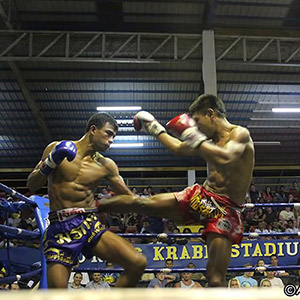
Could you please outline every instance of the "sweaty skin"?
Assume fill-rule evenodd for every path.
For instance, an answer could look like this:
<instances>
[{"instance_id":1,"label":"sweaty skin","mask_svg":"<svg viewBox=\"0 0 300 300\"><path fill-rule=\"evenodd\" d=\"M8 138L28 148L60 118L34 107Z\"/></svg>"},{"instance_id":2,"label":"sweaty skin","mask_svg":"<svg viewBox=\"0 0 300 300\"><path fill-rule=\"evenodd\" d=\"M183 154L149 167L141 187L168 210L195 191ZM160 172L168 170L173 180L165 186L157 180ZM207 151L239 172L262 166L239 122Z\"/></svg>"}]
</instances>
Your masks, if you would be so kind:
<instances>
[{"instance_id":1,"label":"sweaty skin","mask_svg":"<svg viewBox=\"0 0 300 300\"><path fill-rule=\"evenodd\" d=\"M94 151L95 146L87 145L85 141L82 139L74 142L77 148L77 154L74 160L69 163L66 159L59 165L55 169L48 178L48 191L50 202L50 210L59 210L64 208L79 207L94 207L95 205L93 194L97 187L99 186L102 179L107 179L116 194L123 194L132 195L131 191L126 187L122 179L119 175L117 167L113 160L102 156L99 152ZM35 169L30 175L27 183L29 188L36 190L37 188L30 186L35 184L38 179L41 175L39 171L40 167L49 154L59 142L52 142L45 150L41 160L37 165ZM99 151L108 149L112 139L115 135L113 128L110 124L106 124L101 130L99 138L108 139L98 150ZM47 177L43 176L46 183Z\"/></svg>"},{"instance_id":2,"label":"sweaty skin","mask_svg":"<svg viewBox=\"0 0 300 300\"><path fill-rule=\"evenodd\" d=\"M251 182L254 163L254 149L252 140L247 132L247 130L238 126L233 126L230 132L216 143L216 145L226 150L234 151L241 152L240 156L237 155L236 159L224 164L212 161L207 163L208 176L203 185L208 190L220 195L227 195L231 200L241 206L244 202L245 194ZM210 146L203 143L203 148Z\"/></svg>"},{"instance_id":3,"label":"sweaty skin","mask_svg":"<svg viewBox=\"0 0 300 300\"><path fill-rule=\"evenodd\" d=\"M100 129L92 124L89 129L80 140L74 142L77 148L77 155L70 163L65 159L47 176L40 172L40 169L49 154L59 142L54 142L48 145L44 151L42 158L30 175L27 180L27 186L31 191L35 191L43 187L48 179L48 191L50 203L50 210L55 211L71 207L85 208L96 207L96 202L93 196L95 189L99 186L102 179L107 179L113 190L116 194L133 195L124 182L119 173L117 165L111 159L103 157L100 153L108 149L116 134L114 126L107 122ZM104 260L113 262L123 267L124 271L118 279L116 285L119 287L132 287L136 286L143 272L146 265L146 258L136 251L130 243L110 231L104 231L92 246L92 254ZM47 276L48 288L66 288L68 284L68 279L71 273L73 261L66 266L61 259L53 260L50 258L47 262ZM55 227L58 222L56 221L49 225L44 238L47 238L47 232ZM59 246L53 250L57 252L62 251ZM96 225L92 234L97 234ZM65 224L70 224L69 220L61 222ZM51 240L49 239L44 242L45 246ZM91 218L98 218L94 213ZM100 220L94 224L101 224ZM63 243L74 242L69 240ZM81 216L76 216L78 221Z\"/></svg>"},{"instance_id":4,"label":"sweaty skin","mask_svg":"<svg viewBox=\"0 0 300 300\"><path fill-rule=\"evenodd\" d=\"M245 195L251 182L254 163L254 149L253 142L247 129L236 125L231 124L225 119L219 118L215 118L216 126L208 126L207 116L199 114L192 115L198 127L211 141L205 141L197 149L192 149L184 142L182 142L166 133L162 133L158 138L162 143L176 154L196 156L201 156L207 163L207 171L208 175L203 185L208 190L222 196L228 196L230 200L239 205L243 205Z\"/></svg>"},{"instance_id":5,"label":"sweaty skin","mask_svg":"<svg viewBox=\"0 0 300 300\"><path fill-rule=\"evenodd\" d=\"M205 189L220 196L227 196L232 204L232 208L243 204L247 190L251 182L254 165L254 149L253 142L247 129L230 123L215 110L211 108L207 108L205 112L198 111L192 114L192 118L195 120L197 128L208 138L194 148L165 132L155 136L160 142L175 154L203 158L207 164L208 175L203 185ZM230 260L233 240L238 242L242 237L242 222L240 216L240 211L227 209L228 215L217 218L210 218L205 226L208 256L207 271L206 273L209 286L214 287L226 286L225 276ZM135 212L148 215L165 217L179 222L183 221L180 204L173 193L165 193L146 198L138 198L130 196L117 196L110 199L102 201L99 207L101 211L112 212ZM226 230L222 231L224 227Z\"/></svg>"}]
</instances>

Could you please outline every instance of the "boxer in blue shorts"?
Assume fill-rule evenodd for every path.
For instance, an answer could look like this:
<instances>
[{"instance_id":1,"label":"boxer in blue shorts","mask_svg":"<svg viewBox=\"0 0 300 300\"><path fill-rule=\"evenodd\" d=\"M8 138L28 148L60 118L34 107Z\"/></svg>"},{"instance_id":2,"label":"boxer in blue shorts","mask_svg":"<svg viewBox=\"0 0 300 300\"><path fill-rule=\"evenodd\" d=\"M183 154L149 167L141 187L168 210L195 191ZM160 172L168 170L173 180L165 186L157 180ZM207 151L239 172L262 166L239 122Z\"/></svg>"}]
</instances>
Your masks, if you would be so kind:
<instances>
[{"instance_id":1,"label":"boxer in blue shorts","mask_svg":"<svg viewBox=\"0 0 300 300\"><path fill-rule=\"evenodd\" d=\"M47 279L49 288L67 288L69 276L73 266L77 264L79 254L82 253L89 258L94 255L99 257L103 260L110 261L123 267L124 271L118 279L116 286L123 287L135 287L146 266L146 259L134 249L130 243L110 231L106 231L97 214L96 204L93 194L103 178L107 179L113 190L117 194L133 195L124 182L114 161L99 154L109 148L118 130L118 126L113 117L105 113L96 113L88 120L85 135L78 141L57 141L48 145L45 149L41 160L27 178L27 187L32 191L36 191L43 187L48 180L48 192L50 203L49 225L44 236L44 251L47 262Z\"/></svg>"}]
</instances>

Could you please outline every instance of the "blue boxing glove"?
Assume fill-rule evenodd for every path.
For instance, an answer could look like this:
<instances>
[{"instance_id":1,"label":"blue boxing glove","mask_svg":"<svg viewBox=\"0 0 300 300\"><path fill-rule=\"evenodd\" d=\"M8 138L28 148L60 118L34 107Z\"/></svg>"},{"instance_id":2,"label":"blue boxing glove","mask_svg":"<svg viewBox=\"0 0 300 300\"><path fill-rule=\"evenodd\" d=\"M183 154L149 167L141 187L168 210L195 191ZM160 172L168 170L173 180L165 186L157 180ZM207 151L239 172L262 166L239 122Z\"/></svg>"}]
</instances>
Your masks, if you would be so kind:
<instances>
[{"instance_id":1,"label":"blue boxing glove","mask_svg":"<svg viewBox=\"0 0 300 300\"><path fill-rule=\"evenodd\" d=\"M56 146L48 156L46 160L44 161L42 167L41 165L40 172L43 174L47 176L48 176L66 157L68 161L72 161L75 157L77 153L77 148L75 144L71 141L63 141L56 145Z\"/></svg>"}]
</instances>

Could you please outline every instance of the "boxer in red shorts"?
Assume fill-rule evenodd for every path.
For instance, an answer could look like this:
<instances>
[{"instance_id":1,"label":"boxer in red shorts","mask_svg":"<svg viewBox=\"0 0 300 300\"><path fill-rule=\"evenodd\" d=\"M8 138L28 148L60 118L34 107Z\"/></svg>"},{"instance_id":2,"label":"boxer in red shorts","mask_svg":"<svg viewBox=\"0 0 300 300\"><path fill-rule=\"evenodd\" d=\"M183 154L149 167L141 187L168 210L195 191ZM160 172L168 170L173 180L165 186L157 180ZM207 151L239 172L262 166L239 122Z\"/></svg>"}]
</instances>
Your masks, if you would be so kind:
<instances>
[{"instance_id":1,"label":"boxer in red shorts","mask_svg":"<svg viewBox=\"0 0 300 300\"><path fill-rule=\"evenodd\" d=\"M166 124L167 131L149 112L139 111L134 118L134 125L136 130L144 130L151 134L175 154L200 157L207 162L208 176L203 185L195 185L177 193L160 194L147 198L137 198L125 195L119 196L106 200L99 205L100 211L119 212L134 212L161 216L187 224L196 223L205 223L204 235L206 239L208 251L207 276L209 286L216 287L225 287L225 276L230 261L232 244L241 242L242 236L241 206L244 202L245 195L251 183L254 161L254 146L248 130L240 126L229 123L226 117L226 110L223 101L214 95L205 94L198 97L189 108L189 113L177 116ZM172 135L168 134L167 129Z\"/></svg>"}]
</instances>

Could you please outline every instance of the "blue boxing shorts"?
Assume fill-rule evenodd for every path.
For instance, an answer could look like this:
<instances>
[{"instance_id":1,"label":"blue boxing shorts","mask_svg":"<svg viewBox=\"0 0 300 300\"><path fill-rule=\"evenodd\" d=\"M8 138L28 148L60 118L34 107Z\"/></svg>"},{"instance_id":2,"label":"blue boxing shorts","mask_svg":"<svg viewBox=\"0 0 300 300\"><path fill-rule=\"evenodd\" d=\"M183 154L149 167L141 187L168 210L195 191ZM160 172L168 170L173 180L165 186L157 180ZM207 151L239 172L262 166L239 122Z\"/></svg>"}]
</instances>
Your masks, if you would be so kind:
<instances>
[{"instance_id":1,"label":"blue boxing shorts","mask_svg":"<svg viewBox=\"0 0 300 300\"><path fill-rule=\"evenodd\" d=\"M53 211L49 213L50 224L44 234L43 242L44 252L47 263L53 262L62 264L68 267L71 267L78 264L78 259L81 252L88 259L93 256L92 251L93 248L103 233L107 230L100 220L98 216L95 212L98 209L72 208L70 209L65 209L58 211Z\"/></svg>"}]
</instances>

